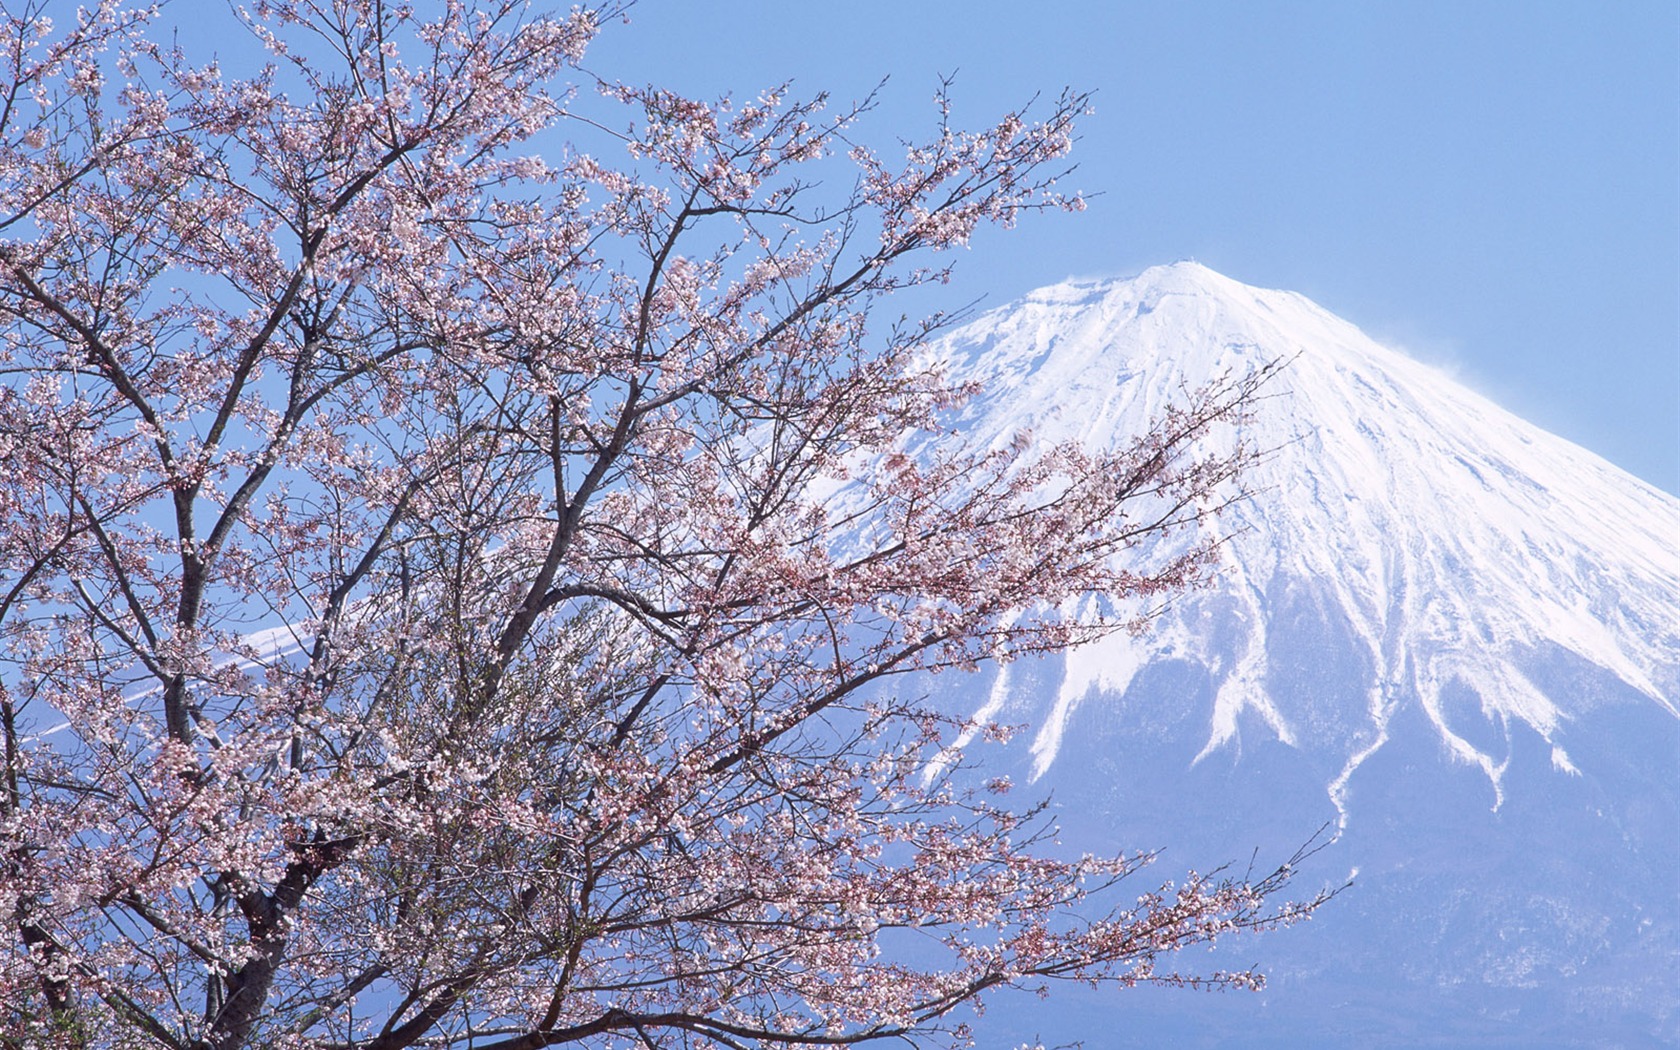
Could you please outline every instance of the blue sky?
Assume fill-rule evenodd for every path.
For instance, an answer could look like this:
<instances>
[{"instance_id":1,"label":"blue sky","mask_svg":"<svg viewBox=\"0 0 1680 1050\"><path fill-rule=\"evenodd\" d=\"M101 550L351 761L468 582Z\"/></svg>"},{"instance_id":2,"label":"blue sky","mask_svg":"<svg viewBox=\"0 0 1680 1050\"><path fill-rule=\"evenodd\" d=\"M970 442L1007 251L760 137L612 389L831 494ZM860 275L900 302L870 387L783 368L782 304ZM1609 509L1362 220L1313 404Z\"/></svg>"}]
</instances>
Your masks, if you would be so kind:
<instances>
[{"instance_id":1,"label":"blue sky","mask_svg":"<svg viewBox=\"0 0 1680 1050\"><path fill-rule=\"evenodd\" d=\"M850 0L843 4L639 0L629 26L615 26L597 44L587 64L604 77L655 82L694 94L751 94L791 77L797 93L858 97L890 75L882 105L862 134L878 147L927 129L938 74L955 73L958 120L977 125L1039 92L1053 95L1066 85L1096 91L1097 114L1085 121L1074 185L1098 196L1084 215L1047 217L1010 234L977 239L952 294L996 304L1065 277L1132 273L1152 264L1191 257L1247 283L1301 291L1389 344L1455 370L1460 379L1534 422L1581 444L1672 493L1680 493L1680 6L1669 0L1559 3L1548 0L1325 2L995 2L991 0Z\"/></svg>"}]
</instances>

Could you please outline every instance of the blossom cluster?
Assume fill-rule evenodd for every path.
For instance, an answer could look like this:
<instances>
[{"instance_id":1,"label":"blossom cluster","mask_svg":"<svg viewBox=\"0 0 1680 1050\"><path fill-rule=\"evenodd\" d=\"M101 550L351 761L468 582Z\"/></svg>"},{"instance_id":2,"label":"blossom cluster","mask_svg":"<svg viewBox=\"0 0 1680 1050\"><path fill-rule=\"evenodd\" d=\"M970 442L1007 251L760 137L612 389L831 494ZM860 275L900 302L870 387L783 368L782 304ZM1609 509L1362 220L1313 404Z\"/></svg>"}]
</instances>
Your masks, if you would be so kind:
<instances>
[{"instance_id":1,"label":"blossom cluster","mask_svg":"<svg viewBox=\"0 0 1680 1050\"><path fill-rule=\"evenodd\" d=\"M958 1045L970 1036L952 1011L996 988L1058 979L1254 984L1251 973L1180 975L1156 967L1178 947L1304 918L1313 905L1269 905L1285 880L1196 878L1116 906L1114 890L1150 857L1062 857L1041 814L1004 805L1004 781L970 789L927 766L969 727L898 694L903 677L1059 649L1132 624L1152 596L1195 584L1212 562L1194 527L1226 497L1243 455L1197 456L1196 438L1242 412L1251 384L1198 391L1127 448L967 447L945 422L966 396L923 351L943 318L882 329L874 309L891 292L942 277L927 258L1031 211L1082 206L1055 186L1086 98L1073 93L974 133L951 128L943 91L935 134L894 160L854 145L869 103L838 109L773 90L746 104L597 81L578 65L590 38L622 12L613 2L549 18L511 0L263 0L237 13L266 57L243 76L183 53L155 10L106 0L64 26L27 2L0 39L0 311L0 921L0 1042L7 1046L396 1048L410 1046L836 1046L904 1035ZM1170 529L1191 537L1168 562L1140 569L1127 552ZM855 164L852 193L823 197L811 165ZM1091 594L1121 611L1108 619L1063 614Z\"/></svg>"}]
</instances>

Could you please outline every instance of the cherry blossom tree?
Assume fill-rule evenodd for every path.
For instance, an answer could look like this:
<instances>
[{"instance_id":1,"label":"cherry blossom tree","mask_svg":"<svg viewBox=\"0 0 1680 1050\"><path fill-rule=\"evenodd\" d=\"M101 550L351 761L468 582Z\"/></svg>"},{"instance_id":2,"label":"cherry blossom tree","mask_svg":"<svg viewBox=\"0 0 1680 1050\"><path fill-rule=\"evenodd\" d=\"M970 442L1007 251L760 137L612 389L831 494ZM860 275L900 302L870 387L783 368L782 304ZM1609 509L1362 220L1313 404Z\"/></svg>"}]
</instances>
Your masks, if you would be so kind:
<instances>
[{"instance_id":1,"label":"cherry blossom tree","mask_svg":"<svg viewBox=\"0 0 1680 1050\"><path fill-rule=\"evenodd\" d=\"M126 5L7 0L0 50L0 703L5 748L0 810L0 1046L216 1048L783 1047L965 1043L964 1005L995 990L1056 980L1256 985L1251 971L1176 973L1173 950L1303 918L1320 900L1277 901L1291 870L1121 889L1150 856L1078 857L1056 847L1044 816L949 763L945 746L967 726L922 704L915 676L1068 647L1136 622L1158 597L1193 584L1214 562L1195 525L1229 498L1245 452L1196 456L1197 439L1241 416L1251 380L1196 391L1126 448L967 447L946 421L970 391L946 379L927 343L948 319L882 321L885 295L942 280L947 250L1033 211L1081 206L1055 189L1087 99L1068 93L970 133L952 126L943 94L927 141L881 153L855 143L868 108L767 95L706 103L585 73L585 45L623 12L611 3L550 17L513 1L260 0L235 15L265 58L239 73L183 53L156 12ZM1170 531L1185 535L1173 556L1144 562L1137 547ZM1088 595L1106 595L1106 618L1068 614Z\"/></svg>"}]
</instances>

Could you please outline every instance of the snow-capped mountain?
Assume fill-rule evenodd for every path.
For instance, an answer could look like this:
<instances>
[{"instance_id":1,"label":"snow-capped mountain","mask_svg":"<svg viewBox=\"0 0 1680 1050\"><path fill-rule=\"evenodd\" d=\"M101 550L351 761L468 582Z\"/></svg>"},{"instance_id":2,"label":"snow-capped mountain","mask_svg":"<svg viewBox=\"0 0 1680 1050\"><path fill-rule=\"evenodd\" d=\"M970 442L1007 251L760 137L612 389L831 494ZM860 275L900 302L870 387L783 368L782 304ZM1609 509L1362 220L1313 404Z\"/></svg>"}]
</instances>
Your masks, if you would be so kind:
<instances>
[{"instance_id":1,"label":"snow-capped mountain","mask_svg":"<svg viewBox=\"0 0 1680 1050\"><path fill-rule=\"evenodd\" d=\"M1165 1032L1220 1038L1219 1024L1242 1025L1246 1045L1266 1045L1254 1017L1272 1017L1278 1043L1300 1046L1304 1032L1413 1046L1420 1031L1449 1045L1636 1045L1680 1036L1680 501L1501 409L1437 370L1389 350L1299 295L1244 286L1189 262L1122 281L1068 281L981 316L943 344L955 373L985 385L959 424L971 439L1003 442L1020 429L1102 445L1138 432L1177 391L1287 359L1241 436L1269 453L1246 479L1255 494L1222 516L1227 561L1215 586L1177 601L1143 639L1120 635L1055 659L1000 669L980 694L947 698L994 721L1029 724L1026 747L1002 758L1061 804L1068 834L1172 849L1167 867L1245 859L1253 847L1276 850L1328 820L1340 832L1319 876L1332 880L1357 867L1355 884L1312 925L1243 948L1275 974L1259 1006L1156 1001Z\"/></svg>"}]
</instances>

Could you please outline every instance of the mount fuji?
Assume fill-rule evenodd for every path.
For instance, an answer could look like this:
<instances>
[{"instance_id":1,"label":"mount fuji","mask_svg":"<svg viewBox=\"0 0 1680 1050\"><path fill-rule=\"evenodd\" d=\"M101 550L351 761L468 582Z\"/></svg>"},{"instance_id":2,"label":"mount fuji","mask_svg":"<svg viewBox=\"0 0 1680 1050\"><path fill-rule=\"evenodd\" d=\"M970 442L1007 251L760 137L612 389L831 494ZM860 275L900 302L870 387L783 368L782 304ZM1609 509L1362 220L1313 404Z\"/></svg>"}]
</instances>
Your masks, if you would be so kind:
<instances>
[{"instance_id":1,"label":"mount fuji","mask_svg":"<svg viewBox=\"0 0 1680 1050\"><path fill-rule=\"evenodd\" d=\"M1246 478L1252 494L1218 518L1226 557L1214 585L1176 600L1142 638L1122 634L1056 657L1005 665L986 679L932 684L940 702L980 719L1029 727L1011 748L970 756L1053 799L1069 844L1088 849L1168 847L1161 873L1285 855L1325 823L1336 837L1301 876L1353 884L1307 925L1234 946L1272 978L1259 996L1134 993L1079 996L1049 1024L1030 1008L987 1015L1002 1034L1100 1046L1267 1045L1622 1046L1680 1044L1680 501L1505 411L1436 370L1380 345L1299 295L1244 286L1191 262L1116 281L1067 281L980 316L941 344L953 372L984 387L957 423L971 441L1005 443L1018 431L1098 445L1135 435L1176 392L1286 360L1239 436L1267 453Z\"/></svg>"}]
</instances>

